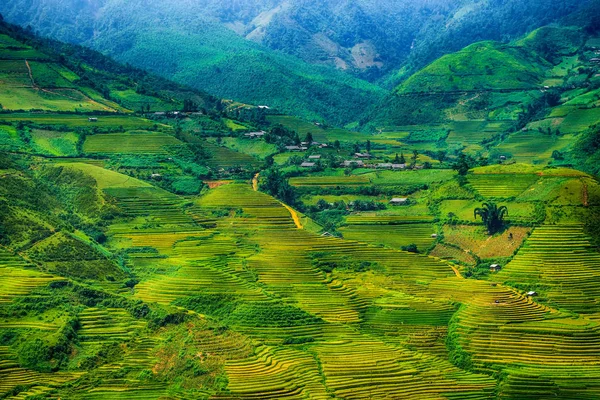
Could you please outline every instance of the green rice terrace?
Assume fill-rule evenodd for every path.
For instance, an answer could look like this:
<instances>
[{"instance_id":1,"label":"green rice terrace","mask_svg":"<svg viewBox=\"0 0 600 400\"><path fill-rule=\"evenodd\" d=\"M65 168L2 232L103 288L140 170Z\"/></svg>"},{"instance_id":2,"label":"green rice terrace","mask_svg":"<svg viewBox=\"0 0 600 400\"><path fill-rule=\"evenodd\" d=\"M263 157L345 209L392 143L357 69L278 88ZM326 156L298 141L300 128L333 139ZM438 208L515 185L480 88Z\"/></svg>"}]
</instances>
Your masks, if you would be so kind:
<instances>
[{"instance_id":1,"label":"green rice terrace","mask_svg":"<svg viewBox=\"0 0 600 400\"><path fill-rule=\"evenodd\" d=\"M600 123L598 66L589 62L600 43L594 35L575 28L547 27L507 44L484 41L438 59L396 87L385 112L380 104L367 119L341 128L250 105L223 101L104 58L31 36L29 32L0 21L0 399L532 399L599 399L600 395ZM543 43L561 38L554 53Z\"/></svg>"}]
</instances>

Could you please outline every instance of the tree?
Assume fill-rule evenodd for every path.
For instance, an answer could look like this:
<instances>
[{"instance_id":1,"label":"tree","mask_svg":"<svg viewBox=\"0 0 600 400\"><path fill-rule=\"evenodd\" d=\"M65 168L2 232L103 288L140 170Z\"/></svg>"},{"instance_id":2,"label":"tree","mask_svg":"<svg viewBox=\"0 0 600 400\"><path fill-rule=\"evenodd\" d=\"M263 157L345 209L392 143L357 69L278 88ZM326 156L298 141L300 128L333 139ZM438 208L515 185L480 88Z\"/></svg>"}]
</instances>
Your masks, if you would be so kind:
<instances>
[{"instance_id":1,"label":"tree","mask_svg":"<svg viewBox=\"0 0 600 400\"><path fill-rule=\"evenodd\" d=\"M468 172L471 168L472 162L472 160L463 153L461 153L458 158L457 162L453 165L453 169L457 171L460 176L466 176Z\"/></svg>"},{"instance_id":2,"label":"tree","mask_svg":"<svg viewBox=\"0 0 600 400\"><path fill-rule=\"evenodd\" d=\"M413 150L413 154L411 158L412 164L413 166L416 165L419 155L419 153L417 149Z\"/></svg>"},{"instance_id":3,"label":"tree","mask_svg":"<svg viewBox=\"0 0 600 400\"><path fill-rule=\"evenodd\" d=\"M367 140L366 145L366 149L367 153L370 153L371 149L371 141L369 140Z\"/></svg>"},{"instance_id":4,"label":"tree","mask_svg":"<svg viewBox=\"0 0 600 400\"><path fill-rule=\"evenodd\" d=\"M294 188L289 183L289 182L281 172L281 171L275 168L272 168L261 174L262 178L260 188L262 191L267 193L290 205L294 205L296 201L297 195Z\"/></svg>"},{"instance_id":5,"label":"tree","mask_svg":"<svg viewBox=\"0 0 600 400\"><path fill-rule=\"evenodd\" d=\"M401 153L399 161L400 164L406 164L406 160L404 155L405 154Z\"/></svg>"},{"instance_id":6,"label":"tree","mask_svg":"<svg viewBox=\"0 0 600 400\"><path fill-rule=\"evenodd\" d=\"M445 151L441 150L437 152L435 156L438 161L440 161L440 163L444 162L445 158L446 160L447 152Z\"/></svg>"},{"instance_id":7,"label":"tree","mask_svg":"<svg viewBox=\"0 0 600 400\"><path fill-rule=\"evenodd\" d=\"M311 132L307 132L305 139L305 142L309 144L313 144L311 143L315 140L313 140L313 136Z\"/></svg>"},{"instance_id":8,"label":"tree","mask_svg":"<svg viewBox=\"0 0 600 400\"><path fill-rule=\"evenodd\" d=\"M341 144L339 140L335 140L334 144L334 148L337 150L339 150L341 146Z\"/></svg>"},{"instance_id":9,"label":"tree","mask_svg":"<svg viewBox=\"0 0 600 400\"><path fill-rule=\"evenodd\" d=\"M487 229L488 234L492 235L498 232L503 228L504 224L504 219L508 214L508 210L506 206L498 206L496 203L491 202L487 203L483 203L482 207L474 209L474 215L475 219L480 216L482 220Z\"/></svg>"}]
</instances>

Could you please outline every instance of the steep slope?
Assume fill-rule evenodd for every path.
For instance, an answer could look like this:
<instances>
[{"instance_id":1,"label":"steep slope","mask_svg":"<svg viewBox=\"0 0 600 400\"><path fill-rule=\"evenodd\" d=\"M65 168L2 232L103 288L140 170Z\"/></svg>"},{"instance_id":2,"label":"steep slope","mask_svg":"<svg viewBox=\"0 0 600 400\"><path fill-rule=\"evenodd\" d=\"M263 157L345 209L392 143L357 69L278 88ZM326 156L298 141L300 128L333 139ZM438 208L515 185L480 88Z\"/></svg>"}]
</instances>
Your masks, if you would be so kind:
<instances>
[{"instance_id":1,"label":"steep slope","mask_svg":"<svg viewBox=\"0 0 600 400\"><path fill-rule=\"evenodd\" d=\"M120 65L99 53L78 46L66 44L33 36L31 32L0 21L0 73L3 90L0 94L1 110L89 111L122 112L132 111L165 111L182 109L185 101L193 102L198 108L211 109L216 105L217 99L203 92L190 89L132 67Z\"/></svg>"},{"instance_id":2,"label":"steep slope","mask_svg":"<svg viewBox=\"0 0 600 400\"><path fill-rule=\"evenodd\" d=\"M294 57L271 51L239 36L214 17L207 16L203 4L196 2L174 2L168 5L161 1L140 2L118 1L83 4L71 1L50 2L35 1L14 9L8 7L0 8L10 21L25 24L32 22L37 30L59 38L87 45L124 62L147 69L160 75L223 97L254 104L264 104L281 111L314 119L324 118L334 123L350 123L372 104L381 99L385 92L380 88L331 69L307 64ZM65 15L72 15L71 23L65 22L56 10L65 10ZM22 9L31 11L23 14Z\"/></svg>"},{"instance_id":3,"label":"steep slope","mask_svg":"<svg viewBox=\"0 0 600 400\"><path fill-rule=\"evenodd\" d=\"M482 120L519 120L519 116L525 117L527 108L541 98L548 100L550 94L554 97L573 88L593 89L596 77L594 72L596 67L591 60L594 56L594 46L587 43L589 37L579 28L546 27L535 31L522 39L507 45L495 42L483 42L471 45L460 51L440 58L418 72L396 87L392 95L381 104L372 119L375 125L405 125L451 121ZM552 106L558 105L559 99L551 99Z\"/></svg>"}]
</instances>

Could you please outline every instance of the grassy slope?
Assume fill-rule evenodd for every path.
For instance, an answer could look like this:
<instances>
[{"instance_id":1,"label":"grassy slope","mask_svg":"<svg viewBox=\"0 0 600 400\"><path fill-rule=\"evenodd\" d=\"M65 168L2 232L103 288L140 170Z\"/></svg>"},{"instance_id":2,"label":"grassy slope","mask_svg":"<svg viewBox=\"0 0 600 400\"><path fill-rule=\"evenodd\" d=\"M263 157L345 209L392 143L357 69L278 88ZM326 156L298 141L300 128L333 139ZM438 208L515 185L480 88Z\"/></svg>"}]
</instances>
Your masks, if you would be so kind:
<instances>
[{"instance_id":1,"label":"grassy slope","mask_svg":"<svg viewBox=\"0 0 600 400\"><path fill-rule=\"evenodd\" d=\"M386 131L431 131L431 141L439 148L451 150L465 150L474 154L483 154L495 158L502 155L520 162L549 163L555 151L568 152L579 134L600 121L600 115L597 110L597 88L600 81L589 59L595 57L590 39L580 28L551 26L539 29L508 45L491 42L485 42L474 44L456 53L443 56L409 78L395 89L394 94L381 103L366 126L373 130L382 131L386 138L405 139L399 135L393 136ZM450 135L441 144L432 135L441 129L450 129ZM523 132L510 133L524 128ZM405 140L410 142L412 135Z\"/></svg>"},{"instance_id":2,"label":"grassy slope","mask_svg":"<svg viewBox=\"0 0 600 400\"><path fill-rule=\"evenodd\" d=\"M96 52L76 46L39 38L16 26L0 21L0 75L3 85L3 90L0 94L0 103L4 110L30 110L95 112L128 112L132 110L139 111L142 106L150 106L151 111L167 111L183 108L183 100L190 99L200 107L210 110L214 105L215 99L202 92L189 89L128 66L123 66Z\"/></svg>"}]
</instances>

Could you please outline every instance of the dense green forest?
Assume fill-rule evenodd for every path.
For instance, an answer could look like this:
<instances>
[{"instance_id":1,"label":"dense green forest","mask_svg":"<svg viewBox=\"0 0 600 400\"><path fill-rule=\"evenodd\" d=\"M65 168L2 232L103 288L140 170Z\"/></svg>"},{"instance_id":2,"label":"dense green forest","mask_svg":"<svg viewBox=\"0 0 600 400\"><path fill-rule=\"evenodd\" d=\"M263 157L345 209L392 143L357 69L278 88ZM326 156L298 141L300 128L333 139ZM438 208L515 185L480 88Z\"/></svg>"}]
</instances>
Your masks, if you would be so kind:
<instances>
[{"instance_id":1,"label":"dense green forest","mask_svg":"<svg viewBox=\"0 0 600 400\"><path fill-rule=\"evenodd\" d=\"M209 0L166 3L161 1L142 2L108 1L84 2L62 0L21 0L1 3L0 10L9 21L29 26L47 36L92 47L119 60L218 96L278 109L282 112L342 125L356 121L386 94L380 86L389 88L440 56L481 40L498 40L506 42L538 27L570 17L572 21L578 21L578 12L590 17L597 1L539 0L530 2L510 1L481 2L469 0L453 1L441 0L422 2L361 0L340 2L280 1L239 1L223 3ZM335 72L336 67L347 73Z\"/></svg>"}]
</instances>

